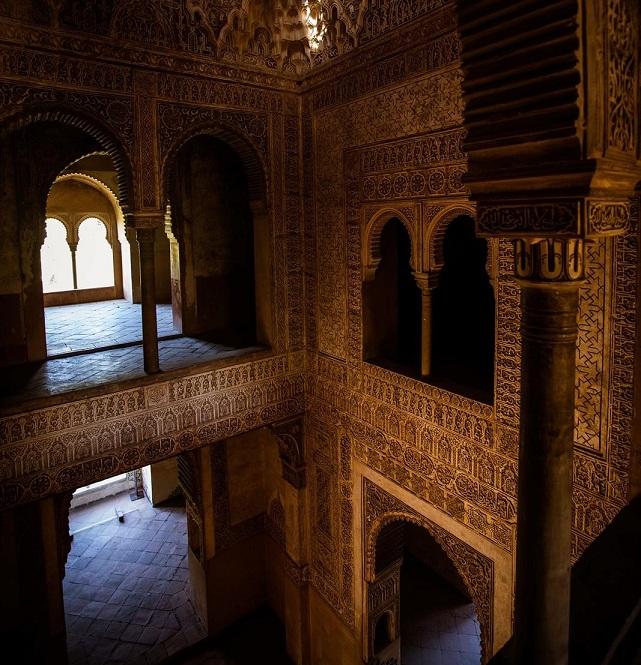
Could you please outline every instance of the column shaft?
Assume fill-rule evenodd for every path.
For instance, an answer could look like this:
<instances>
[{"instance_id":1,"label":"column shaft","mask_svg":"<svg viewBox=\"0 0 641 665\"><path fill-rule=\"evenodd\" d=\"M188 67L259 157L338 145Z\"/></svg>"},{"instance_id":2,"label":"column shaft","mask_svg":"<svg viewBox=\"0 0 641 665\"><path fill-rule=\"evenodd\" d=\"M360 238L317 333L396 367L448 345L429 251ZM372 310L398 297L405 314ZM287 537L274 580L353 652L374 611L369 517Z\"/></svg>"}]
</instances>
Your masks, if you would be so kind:
<instances>
[{"instance_id":1,"label":"column shaft","mask_svg":"<svg viewBox=\"0 0 641 665\"><path fill-rule=\"evenodd\" d=\"M548 283L524 282L522 292L522 344L521 410L516 576L515 633L515 662L521 665L568 665L570 583L570 556L572 501L572 472L578 296L578 282Z\"/></svg>"},{"instance_id":2,"label":"column shaft","mask_svg":"<svg viewBox=\"0 0 641 665\"><path fill-rule=\"evenodd\" d=\"M77 245L69 245L70 247L72 263L72 270L73 288L78 289L77 271L76 254L77 249Z\"/></svg>"},{"instance_id":3,"label":"column shaft","mask_svg":"<svg viewBox=\"0 0 641 665\"><path fill-rule=\"evenodd\" d=\"M421 292L422 313L421 326L421 376L426 377L431 374L432 331L432 289L428 288L424 288Z\"/></svg>"},{"instance_id":4,"label":"column shaft","mask_svg":"<svg viewBox=\"0 0 641 665\"><path fill-rule=\"evenodd\" d=\"M142 318L144 365L145 372L149 374L157 373L159 369L158 340L156 312L155 276L154 228L137 228L137 239L139 247L140 259Z\"/></svg>"}]
</instances>

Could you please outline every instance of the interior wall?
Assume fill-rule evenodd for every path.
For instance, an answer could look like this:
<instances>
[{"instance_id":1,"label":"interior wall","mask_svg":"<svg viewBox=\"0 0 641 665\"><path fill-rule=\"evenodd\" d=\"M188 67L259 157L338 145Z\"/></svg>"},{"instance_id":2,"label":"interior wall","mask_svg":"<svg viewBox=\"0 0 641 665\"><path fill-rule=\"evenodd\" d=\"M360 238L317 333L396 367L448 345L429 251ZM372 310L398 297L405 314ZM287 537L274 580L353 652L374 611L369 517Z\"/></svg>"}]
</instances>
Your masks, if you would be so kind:
<instances>
[{"instance_id":1,"label":"interior wall","mask_svg":"<svg viewBox=\"0 0 641 665\"><path fill-rule=\"evenodd\" d=\"M177 458L173 457L168 459L143 467L143 485L145 493L149 501L155 506L160 504L175 495L178 489L178 473Z\"/></svg>"},{"instance_id":2,"label":"interior wall","mask_svg":"<svg viewBox=\"0 0 641 665\"><path fill-rule=\"evenodd\" d=\"M154 247L155 257L155 278L156 300L157 303L167 304L172 302L170 244L163 227L155 230L155 243Z\"/></svg>"}]
</instances>

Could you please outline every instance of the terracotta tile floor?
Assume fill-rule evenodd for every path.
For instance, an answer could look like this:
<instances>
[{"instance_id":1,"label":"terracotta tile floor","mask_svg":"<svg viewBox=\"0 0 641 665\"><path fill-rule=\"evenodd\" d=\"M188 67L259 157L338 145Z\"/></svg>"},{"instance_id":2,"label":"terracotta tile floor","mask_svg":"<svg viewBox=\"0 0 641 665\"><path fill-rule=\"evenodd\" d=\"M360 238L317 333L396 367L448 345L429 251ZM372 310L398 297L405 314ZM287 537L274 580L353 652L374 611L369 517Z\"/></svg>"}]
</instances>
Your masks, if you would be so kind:
<instances>
[{"instance_id":1,"label":"terracotta tile floor","mask_svg":"<svg viewBox=\"0 0 641 665\"><path fill-rule=\"evenodd\" d=\"M142 343L136 341L141 339L140 305L132 305L122 299L95 303L45 308L48 352L54 355L46 361L4 368L0 380L0 406L9 406L27 399L34 399L75 390L82 390L105 384L144 376ZM173 370L228 357L236 356L259 350L259 347L233 348L202 339L178 336L173 328L171 305L157 305L159 337L159 353L161 370ZM114 344L126 344L117 348L99 349ZM59 355L78 352L78 355Z\"/></svg>"},{"instance_id":2,"label":"terracotta tile floor","mask_svg":"<svg viewBox=\"0 0 641 665\"><path fill-rule=\"evenodd\" d=\"M479 665L481 661L480 630L473 606L467 599L436 575L410 558L403 564L401 586L401 635L402 665Z\"/></svg>"},{"instance_id":3,"label":"terracotta tile floor","mask_svg":"<svg viewBox=\"0 0 641 665\"><path fill-rule=\"evenodd\" d=\"M121 665L133 663L147 665L158 663L172 654L202 639L206 635L190 601L187 562L187 532L185 510L180 507L154 508L144 499L131 504L137 508L126 515L124 523L114 520L77 533L74 537L63 582L69 658L70 665Z\"/></svg>"},{"instance_id":4,"label":"terracotta tile floor","mask_svg":"<svg viewBox=\"0 0 641 665\"><path fill-rule=\"evenodd\" d=\"M102 348L115 345L142 341L141 305L130 303L123 299L45 308L45 324L47 343L47 352L50 357L68 353ZM160 338L177 334L173 327L171 304L158 304L156 308L158 332Z\"/></svg>"},{"instance_id":5,"label":"terracotta tile floor","mask_svg":"<svg viewBox=\"0 0 641 665\"><path fill-rule=\"evenodd\" d=\"M26 399L40 398L71 391L92 388L103 384L117 382L144 376L142 344L122 348L85 353L77 356L53 358L43 362L4 368L0 376L0 407L19 403ZM239 356L260 350L260 346L236 349L200 339L181 337L176 339L168 339L159 341L159 354L161 370L167 371L225 358Z\"/></svg>"}]
</instances>

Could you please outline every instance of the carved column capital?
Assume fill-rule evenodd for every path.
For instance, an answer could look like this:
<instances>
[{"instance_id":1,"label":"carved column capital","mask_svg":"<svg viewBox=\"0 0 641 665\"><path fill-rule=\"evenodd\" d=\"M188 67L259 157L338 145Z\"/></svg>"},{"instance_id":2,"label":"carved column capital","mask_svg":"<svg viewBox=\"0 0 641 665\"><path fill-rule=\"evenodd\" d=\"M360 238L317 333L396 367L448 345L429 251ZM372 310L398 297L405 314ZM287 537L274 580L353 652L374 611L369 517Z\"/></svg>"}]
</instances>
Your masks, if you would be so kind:
<instances>
[{"instance_id":1,"label":"carved column capital","mask_svg":"<svg viewBox=\"0 0 641 665\"><path fill-rule=\"evenodd\" d=\"M304 444L304 420L302 416L270 426L272 432L278 441L279 453L282 464L284 479L297 489L303 489L306 485L305 453Z\"/></svg>"},{"instance_id":2,"label":"carved column capital","mask_svg":"<svg viewBox=\"0 0 641 665\"><path fill-rule=\"evenodd\" d=\"M149 227L136 227L136 238L139 245L147 245L155 243L155 228Z\"/></svg>"},{"instance_id":3,"label":"carved column capital","mask_svg":"<svg viewBox=\"0 0 641 665\"><path fill-rule=\"evenodd\" d=\"M423 294L430 294L435 289L438 284L439 272L413 272L412 274L418 287Z\"/></svg>"},{"instance_id":4,"label":"carved column capital","mask_svg":"<svg viewBox=\"0 0 641 665\"><path fill-rule=\"evenodd\" d=\"M542 238L519 238L514 240L514 263L515 275L519 280L537 283L542 285L546 284L559 286L563 284L574 284L578 285L585 279L585 241L580 238L546 237Z\"/></svg>"},{"instance_id":5,"label":"carved column capital","mask_svg":"<svg viewBox=\"0 0 641 665\"><path fill-rule=\"evenodd\" d=\"M127 214L126 221L128 227L139 229L151 229L152 231L157 228L163 228L165 224L166 211L162 210L151 210L149 211L134 211Z\"/></svg>"}]
</instances>

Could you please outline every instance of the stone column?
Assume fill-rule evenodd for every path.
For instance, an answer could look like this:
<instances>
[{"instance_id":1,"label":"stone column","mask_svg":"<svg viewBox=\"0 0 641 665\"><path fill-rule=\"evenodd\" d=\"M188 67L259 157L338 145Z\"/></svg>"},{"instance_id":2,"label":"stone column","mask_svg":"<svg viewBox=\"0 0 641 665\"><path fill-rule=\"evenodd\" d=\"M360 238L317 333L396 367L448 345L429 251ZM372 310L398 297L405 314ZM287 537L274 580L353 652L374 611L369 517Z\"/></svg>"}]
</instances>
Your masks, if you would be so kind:
<instances>
[{"instance_id":1,"label":"stone column","mask_svg":"<svg viewBox=\"0 0 641 665\"><path fill-rule=\"evenodd\" d=\"M155 229L151 227L136 228L137 240L139 245L142 313L143 346L144 360L145 373L152 374L159 372L158 338L156 312L155 277L155 264L154 241Z\"/></svg>"},{"instance_id":2,"label":"stone column","mask_svg":"<svg viewBox=\"0 0 641 665\"><path fill-rule=\"evenodd\" d=\"M77 270L76 256L77 248L77 243L68 243L70 248L72 265L72 269L73 289L78 289Z\"/></svg>"},{"instance_id":3,"label":"stone column","mask_svg":"<svg viewBox=\"0 0 641 665\"><path fill-rule=\"evenodd\" d=\"M421 292L421 377L427 377L431 375L432 329L432 297L435 286L435 276L428 273L414 273L414 277Z\"/></svg>"},{"instance_id":4,"label":"stone column","mask_svg":"<svg viewBox=\"0 0 641 665\"><path fill-rule=\"evenodd\" d=\"M570 609L570 556L572 501L572 473L578 297L583 275L583 241L578 239L530 239L516 241L515 261L516 275L522 286L522 346L519 479L518 495L514 661L520 665L567 665Z\"/></svg>"}]
</instances>

